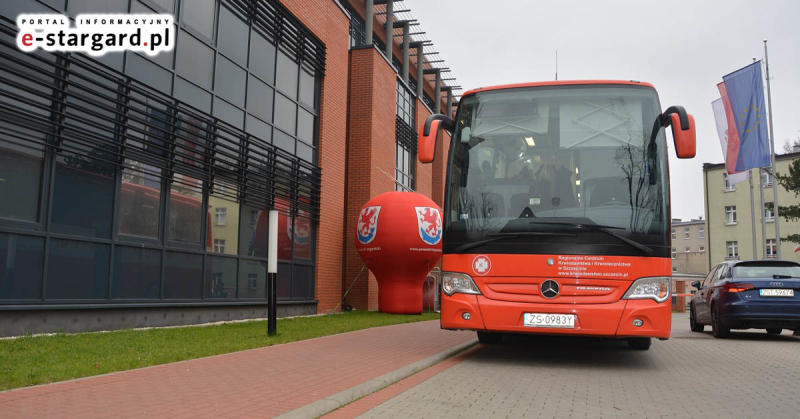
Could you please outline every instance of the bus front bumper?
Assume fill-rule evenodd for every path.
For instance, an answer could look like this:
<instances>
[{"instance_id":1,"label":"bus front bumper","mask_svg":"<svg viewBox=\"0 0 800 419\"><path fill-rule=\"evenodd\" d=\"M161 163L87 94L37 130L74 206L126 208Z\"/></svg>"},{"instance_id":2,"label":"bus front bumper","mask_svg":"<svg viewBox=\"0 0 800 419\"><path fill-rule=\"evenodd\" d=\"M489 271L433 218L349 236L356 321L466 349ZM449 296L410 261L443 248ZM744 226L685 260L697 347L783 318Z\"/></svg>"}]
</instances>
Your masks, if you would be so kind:
<instances>
[{"instance_id":1,"label":"bus front bumper","mask_svg":"<svg viewBox=\"0 0 800 419\"><path fill-rule=\"evenodd\" d=\"M658 303L652 300L620 300L614 303L600 304L567 304L549 303L545 304L525 303L492 300L480 295L455 294L451 296L442 295L441 324L442 329L462 329L506 333L565 335L575 335L614 338L647 337L666 339L670 337L671 323L671 305L669 300L663 303ZM530 327L523 325L525 313L568 314L575 314L575 327L570 329ZM642 321L642 325L637 327L633 322L638 319Z\"/></svg>"}]
</instances>

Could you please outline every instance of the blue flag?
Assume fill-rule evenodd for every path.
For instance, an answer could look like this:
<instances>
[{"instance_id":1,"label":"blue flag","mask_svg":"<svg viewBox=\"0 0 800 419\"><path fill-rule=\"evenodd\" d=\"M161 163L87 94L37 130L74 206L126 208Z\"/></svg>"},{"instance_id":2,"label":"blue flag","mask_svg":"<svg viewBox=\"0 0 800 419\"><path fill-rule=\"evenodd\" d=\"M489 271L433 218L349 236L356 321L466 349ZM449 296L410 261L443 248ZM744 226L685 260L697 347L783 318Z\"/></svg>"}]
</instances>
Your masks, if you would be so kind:
<instances>
[{"instance_id":1,"label":"blue flag","mask_svg":"<svg viewBox=\"0 0 800 419\"><path fill-rule=\"evenodd\" d=\"M738 151L734 156L728 156L736 159L735 172L745 171L754 168L770 166L770 145L767 126L767 110L765 105L761 62L758 61L748 66L722 77L740 141ZM729 149L729 153L734 150Z\"/></svg>"}]
</instances>

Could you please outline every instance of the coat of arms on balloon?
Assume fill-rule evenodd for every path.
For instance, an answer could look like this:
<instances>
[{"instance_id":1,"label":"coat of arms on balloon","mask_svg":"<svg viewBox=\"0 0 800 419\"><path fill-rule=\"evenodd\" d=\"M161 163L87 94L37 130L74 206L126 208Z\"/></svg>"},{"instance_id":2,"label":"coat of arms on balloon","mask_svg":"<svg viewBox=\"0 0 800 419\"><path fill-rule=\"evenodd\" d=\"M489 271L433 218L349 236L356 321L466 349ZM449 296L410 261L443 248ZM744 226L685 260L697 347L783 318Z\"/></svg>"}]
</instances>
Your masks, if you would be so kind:
<instances>
[{"instance_id":1,"label":"coat of arms on balloon","mask_svg":"<svg viewBox=\"0 0 800 419\"><path fill-rule=\"evenodd\" d=\"M378 225L378 219L381 208L380 206L369 206L362 209L358 219L357 228L357 236L360 243L367 244L371 243L376 237Z\"/></svg>"},{"instance_id":2,"label":"coat of arms on balloon","mask_svg":"<svg viewBox=\"0 0 800 419\"><path fill-rule=\"evenodd\" d=\"M423 242L429 245L436 245L441 241L442 235L442 219L440 211L436 208L430 207L415 207L419 235Z\"/></svg>"}]
</instances>

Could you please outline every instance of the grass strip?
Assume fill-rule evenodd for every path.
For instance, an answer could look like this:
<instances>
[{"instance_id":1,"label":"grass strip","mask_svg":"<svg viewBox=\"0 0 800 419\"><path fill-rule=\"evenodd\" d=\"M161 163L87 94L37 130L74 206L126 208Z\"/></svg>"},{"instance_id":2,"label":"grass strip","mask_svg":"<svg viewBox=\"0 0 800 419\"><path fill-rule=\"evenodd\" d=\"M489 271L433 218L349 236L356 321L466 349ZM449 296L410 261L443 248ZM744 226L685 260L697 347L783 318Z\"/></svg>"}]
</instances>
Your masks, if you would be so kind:
<instances>
[{"instance_id":1,"label":"grass strip","mask_svg":"<svg viewBox=\"0 0 800 419\"><path fill-rule=\"evenodd\" d=\"M267 321L257 321L177 328L158 328L143 330L124 330L102 333L59 334L47 336L28 336L15 339L0 340L0 390L4 390L108 373L268 346L375 327L439 319L438 313L424 313L420 315L396 315L363 311L356 311L330 316L320 316L277 319L277 336L267 337Z\"/></svg>"}]
</instances>

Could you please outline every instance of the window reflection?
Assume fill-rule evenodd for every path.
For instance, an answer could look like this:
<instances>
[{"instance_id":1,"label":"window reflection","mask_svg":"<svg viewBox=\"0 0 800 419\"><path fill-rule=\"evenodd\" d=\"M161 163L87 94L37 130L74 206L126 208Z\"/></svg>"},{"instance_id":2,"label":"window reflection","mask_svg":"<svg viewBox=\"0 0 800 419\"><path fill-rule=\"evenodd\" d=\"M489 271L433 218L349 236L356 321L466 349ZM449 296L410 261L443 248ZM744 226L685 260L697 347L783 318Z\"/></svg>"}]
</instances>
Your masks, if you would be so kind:
<instances>
[{"instance_id":1,"label":"window reflection","mask_svg":"<svg viewBox=\"0 0 800 419\"><path fill-rule=\"evenodd\" d=\"M241 208L241 212L239 220L239 254L245 256L266 258L268 250L268 209L263 206L255 206L251 204L244 204Z\"/></svg>"},{"instance_id":2,"label":"window reflection","mask_svg":"<svg viewBox=\"0 0 800 419\"><path fill-rule=\"evenodd\" d=\"M213 256L207 258L207 266L206 271L207 275L205 289L205 297L210 298L236 298L237 270L237 260L233 258L228 258Z\"/></svg>"},{"instance_id":3,"label":"window reflection","mask_svg":"<svg viewBox=\"0 0 800 419\"><path fill-rule=\"evenodd\" d=\"M120 217L119 234L148 238L157 239L159 230L159 219L162 184L160 177L161 170L137 161L126 159L122 175L122 183L120 193Z\"/></svg>"},{"instance_id":4,"label":"window reflection","mask_svg":"<svg viewBox=\"0 0 800 419\"><path fill-rule=\"evenodd\" d=\"M160 295L161 281L161 250L122 246L116 246L114 252L114 277L112 283L112 298L133 299L158 299Z\"/></svg>"},{"instance_id":5,"label":"window reflection","mask_svg":"<svg viewBox=\"0 0 800 419\"><path fill-rule=\"evenodd\" d=\"M267 298L266 284L267 268L267 263L262 261L239 260L238 289L238 298Z\"/></svg>"},{"instance_id":6,"label":"window reflection","mask_svg":"<svg viewBox=\"0 0 800 419\"><path fill-rule=\"evenodd\" d=\"M191 0L193 1L184 3L183 12L183 22L195 29L205 36L210 39L213 37L215 10L215 0Z\"/></svg>"},{"instance_id":7,"label":"window reflection","mask_svg":"<svg viewBox=\"0 0 800 419\"><path fill-rule=\"evenodd\" d=\"M234 255L238 255L239 233L239 204L228 197L236 195L236 186L231 183L221 183L216 184L214 192L209 196L208 207L213 220L210 226L209 236L211 237L211 245L207 250L216 253Z\"/></svg>"},{"instance_id":8,"label":"window reflection","mask_svg":"<svg viewBox=\"0 0 800 419\"><path fill-rule=\"evenodd\" d=\"M34 222L38 221L40 188L44 153L42 146L0 140L0 197L14 197L14 199L0 199L0 217L16 220Z\"/></svg>"},{"instance_id":9,"label":"window reflection","mask_svg":"<svg viewBox=\"0 0 800 419\"><path fill-rule=\"evenodd\" d=\"M169 232L168 237L170 241L188 244L201 244L201 236L203 217L201 183L199 180L179 174L175 174L175 180L170 188L169 221Z\"/></svg>"}]
</instances>

